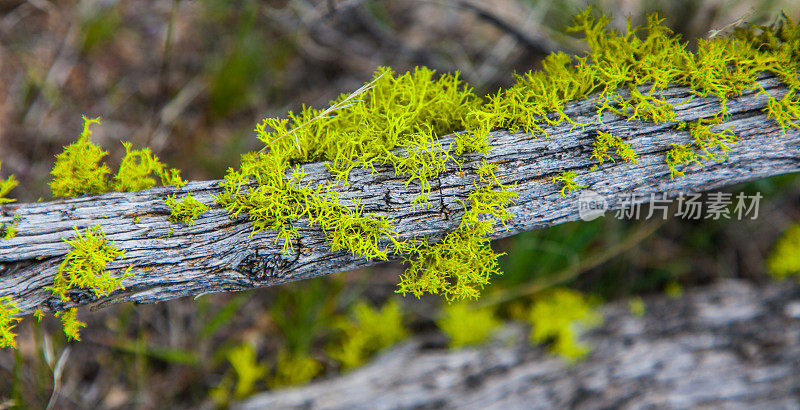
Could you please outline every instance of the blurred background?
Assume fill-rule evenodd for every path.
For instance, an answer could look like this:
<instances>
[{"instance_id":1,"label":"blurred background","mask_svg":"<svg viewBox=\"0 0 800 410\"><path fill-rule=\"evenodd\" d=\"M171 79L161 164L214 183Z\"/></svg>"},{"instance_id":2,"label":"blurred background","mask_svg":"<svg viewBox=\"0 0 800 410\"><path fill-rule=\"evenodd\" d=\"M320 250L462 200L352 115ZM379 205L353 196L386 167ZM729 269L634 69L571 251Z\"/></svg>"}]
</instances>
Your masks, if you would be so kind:
<instances>
[{"instance_id":1,"label":"blurred background","mask_svg":"<svg viewBox=\"0 0 800 410\"><path fill-rule=\"evenodd\" d=\"M47 183L55 154L79 135L82 115L102 117L102 125L93 128L93 141L109 151L112 165L125 153L120 140L132 141L135 147L149 146L165 163L183 170L184 179L218 179L248 151L260 148L252 130L263 117L281 115L304 104L323 108L340 93L360 87L381 64L402 72L420 64L444 72L458 71L482 95L513 83L512 73L534 69L549 51L581 52L583 45L563 31L588 2L580 0L493 0L489 1L403 0L267 0L130 0L32 1L0 0L0 158L3 176L14 173L21 183L11 194L22 202L51 198ZM252 393L332 376L365 362L378 349L410 335L430 338L432 348L447 349L454 336L443 333L442 310L440 298L400 298L393 294L403 265L388 264L284 286L235 294L221 294L144 306L120 305L93 312L81 309L78 317L88 323L79 343L67 343L57 319L25 320L19 326L18 351L0 351L0 408L12 406L44 408L52 398L55 363L63 357L63 372L57 375L59 408L187 408L223 406ZM592 303L664 292L678 297L683 289L731 276L758 282L769 280L764 262L778 236L800 216L800 182L796 176L785 176L729 188L728 191L764 194L758 220L628 221L605 218L530 232L493 244L509 254L502 259L504 275L495 279L480 302L487 322L513 320L542 293L555 285L582 291ZM658 12L668 26L688 40L703 37L745 19L758 24L771 24L783 9L796 21L800 18L796 0L604 0L591 2L624 30L626 16L641 25L649 13ZM385 323L397 315L403 326L382 330L387 337L363 334L370 319Z\"/></svg>"}]
</instances>

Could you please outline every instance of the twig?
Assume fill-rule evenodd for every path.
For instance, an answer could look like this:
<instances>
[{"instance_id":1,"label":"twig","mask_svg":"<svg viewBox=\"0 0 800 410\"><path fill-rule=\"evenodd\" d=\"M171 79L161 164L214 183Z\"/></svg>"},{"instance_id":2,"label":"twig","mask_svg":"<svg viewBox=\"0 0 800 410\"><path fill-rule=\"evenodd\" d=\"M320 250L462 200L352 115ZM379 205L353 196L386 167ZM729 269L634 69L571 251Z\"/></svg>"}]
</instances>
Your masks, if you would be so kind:
<instances>
[{"instance_id":1,"label":"twig","mask_svg":"<svg viewBox=\"0 0 800 410\"><path fill-rule=\"evenodd\" d=\"M627 251L648 237L665 224L666 220L660 219L649 223L636 230L633 234L623 241L608 249L595 253L582 261L572 265L553 275L548 275L545 280L535 281L527 285L507 289L500 293L493 295L488 295L473 306L476 308L497 305L524 296L534 294L577 277L581 274L606 262L612 258Z\"/></svg>"}]
</instances>

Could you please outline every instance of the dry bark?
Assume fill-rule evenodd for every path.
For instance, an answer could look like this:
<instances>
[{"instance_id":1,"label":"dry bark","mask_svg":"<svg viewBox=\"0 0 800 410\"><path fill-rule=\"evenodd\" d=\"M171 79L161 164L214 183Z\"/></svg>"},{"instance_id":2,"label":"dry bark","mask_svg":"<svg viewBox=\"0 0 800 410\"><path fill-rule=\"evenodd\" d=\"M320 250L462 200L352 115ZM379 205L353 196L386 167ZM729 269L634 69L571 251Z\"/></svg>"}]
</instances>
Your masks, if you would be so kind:
<instances>
[{"instance_id":1,"label":"dry bark","mask_svg":"<svg viewBox=\"0 0 800 410\"><path fill-rule=\"evenodd\" d=\"M212 196L221 192L218 181L191 182L181 189L166 187L131 193L112 193L36 203L3 205L0 223L10 223L15 215L19 215L18 236L0 242L0 296L12 294L25 314L36 308L52 310L93 303L99 305L123 301L154 302L211 292L243 290L334 273L380 262L330 250L320 230L299 225L300 239L293 254L283 255L274 231L260 231L251 236L252 228L245 215L231 219L225 211L214 205ZM732 114L718 127L731 129L742 141L732 145L726 160L682 167L687 176L672 179L664 157L671 144L692 142L689 133L672 129L676 122L658 124L624 119L605 111L599 119L591 98L570 103L564 111L577 122L590 124L582 129L565 122L546 128L548 136L537 137L520 132L495 131L490 134L491 150L484 159L497 165L496 174L503 184L517 184L511 189L519 193L508 230L498 229L491 239L580 219L576 203L580 190L561 198L560 186L551 182L552 177L564 171L576 171L575 181L602 195L613 209L632 194L645 203L651 194L665 194L672 197L681 192L697 192L800 170L800 129L783 130L763 112L768 96L750 91L727 102ZM360 168L351 172L349 185L338 187L345 201L359 199L367 212L390 217L403 237L439 238L459 225L464 200L477 181L475 172L484 156L470 153L461 167L450 161L445 172L432 184L430 208L412 207L410 201L420 193L415 182L406 187L405 180L386 167L373 174ZM97 225L127 253L107 266L111 274L120 274L131 265L134 276L123 281L125 288L99 300L91 290L71 290L71 302L60 302L48 289L69 246L63 239L74 236L73 226L80 229ZM675 87L656 94L675 106L676 121L690 121L714 116L721 106L715 97L697 97L680 105L693 94L687 88ZM609 161L592 171L591 146L597 131L607 131L626 140L640 158L636 164ZM169 209L164 202L166 195L188 193L214 208L189 226L168 222ZM330 179L324 163L305 164L306 182L316 184ZM788 90L776 79L767 76L759 81L767 92L780 99ZM453 140L453 136L442 138L445 147Z\"/></svg>"}]
</instances>

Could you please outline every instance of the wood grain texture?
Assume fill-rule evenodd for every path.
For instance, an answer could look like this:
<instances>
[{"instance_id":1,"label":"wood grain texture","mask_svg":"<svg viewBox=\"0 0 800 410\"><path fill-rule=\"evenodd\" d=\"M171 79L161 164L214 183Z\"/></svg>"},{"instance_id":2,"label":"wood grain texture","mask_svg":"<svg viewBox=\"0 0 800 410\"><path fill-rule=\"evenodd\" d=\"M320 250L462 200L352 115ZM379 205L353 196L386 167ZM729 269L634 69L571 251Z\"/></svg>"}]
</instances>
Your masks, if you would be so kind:
<instances>
[{"instance_id":1,"label":"wood grain texture","mask_svg":"<svg viewBox=\"0 0 800 410\"><path fill-rule=\"evenodd\" d=\"M215 206L212 196L221 192L218 181L191 182L181 189L165 187L130 193L112 193L36 203L3 205L0 223L8 223L19 214L18 236L0 242L0 296L13 295L24 314L38 308L53 310L88 304L103 305L122 301L153 302L213 292L243 290L334 273L380 262L331 251L320 231L297 223L301 238L292 255L282 255L275 231L261 231L251 236L252 228L245 215L231 219L225 210ZM458 227L463 210L462 202L478 180L475 172L482 159L498 164L496 174L503 184L516 184L512 189L520 194L509 210L515 214L506 231L500 226L491 239L580 219L576 203L580 190L562 198L551 178L564 171L576 171L575 182L603 195L612 209L634 194L642 203L658 192L673 197L680 192L697 192L800 170L800 130L795 128L784 131L763 112L768 96L751 91L728 101L731 114L719 127L731 129L742 141L732 145L727 160L683 167L686 176L673 179L664 160L671 143L687 143L693 141L688 132L671 129L675 122L657 124L627 120L605 111L599 119L592 98L570 103L564 111L577 122L591 124L578 129L565 122L545 128L549 136L533 136L521 132L493 131L490 136L491 150L487 156L468 154L462 167L450 161L445 172L432 185L430 208L412 207L410 201L420 193L415 182L406 187L404 179L389 168L379 168L376 174L357 168L350 174L350 185L338 186L345 203L357 199L363 203L365 211L391 218L403 237L427 237L433 241ZM108 264L109 273L120 274L131 265L134 276L123 281L125 288L99 300L90 290L72 290L70 302L63 303L47 291L69 246L64 240L74 235L73 226L79 229L100 225L108 238L125 250L125 256ZM592 171L591 145L598 130L622 137L640 157L638 163L607 162ZM213 208L196 220L195 226L170 223L164 198L172 193L181 198L187 192ZM716 98L696 96L675 108L677 121L691 121L716 115L720 106ZM303 165L308 175L303 181L312 185L331 179L323 162ZM688 88L674 87L656 94L677 105L693 96ZM787 91L774 77L764 77L759 82L769 94L780 99ZM443 137L443 146L448 146L454 136Z\"/></svg>"}]
</instances>

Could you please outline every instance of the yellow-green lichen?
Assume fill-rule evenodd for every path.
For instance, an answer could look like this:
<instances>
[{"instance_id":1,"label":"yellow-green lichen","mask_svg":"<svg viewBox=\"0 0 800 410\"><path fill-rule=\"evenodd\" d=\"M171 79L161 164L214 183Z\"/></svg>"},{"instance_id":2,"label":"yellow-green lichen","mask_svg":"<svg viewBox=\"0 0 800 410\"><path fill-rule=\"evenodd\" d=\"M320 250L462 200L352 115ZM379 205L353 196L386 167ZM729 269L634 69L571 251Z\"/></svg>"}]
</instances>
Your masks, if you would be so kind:
<instances>
[{"instance_id":1,"label":"yellow-green lichen","mask_svg":"<svg viewBox=\"0 0 800 410\"><path fill-rule=\"evenodd\" d=\"M189 192L182 200L178 201L175 194L169 196L164 200L171 210L169 220L176 223L181 222L189 226L196 224L194 220L201 214L211 209L209 207L191 196Z\"/></svg>"},{"instance_id":2,"label":"yellow-green lichen","mask_svg":"<svg viewBox=\"0 0 800 410\"><path fill-rule=\"evenodd\" d=\"M283 387L301 385L307 383L322 371L322 367L321 363L306 353L292 354L285 350L280 350L278 353L274 373L267 381L268 386L273 389Z\"/></svg>"},{"instance_id":3,"label":"yellow-green lichen","mask_svg":"<svg viewBox=\"0 0 800 410\"><path fill-rule=\"evenodd\" d=\"M728 112L727 99L757 85L758 74L771 72L796 89L797 52L791 47L800 36L796 27L785 17L776 28L751 27L752 36L738 29L731 37L699 41L695 53L656 16L650 16L644 29L629 25L623 34L607 28L609 19L586 10L579 15L570 31L582 32L590 49L585 56L549 55L543 62L543 69L518 75L514 86L480 99L456 74L436 76L432 70L422 68L400 75L381 67L370 82L355 92L338 98L325 110L303 107L299 113L290 113L284 118L267 118L255 128L259 139L266 144L262 151L244 155L239 170L230 169L223 185L227 191L215 199L233 215L247 214L255 230L275 229L283 241L283 252L294 252L298 219L322 229L334 250L343 250L368 258L386 259L390 253L402 255L409 264L398 291L418 295L424 292L444 294L448 301L474 297L487 280L486 273L496 273L494 253L482 238L494 231L481 223L474 229L461 228L435 243L429 238L401 239L391 220L364 214L358 204L344 204L329 184L314 187L302 182L303 173L298 164L326 160L329 172L337 181L347 183L350 171L359 166L375 172L377 166L388 166L420 190L412 205L428 205L432 182L451 162L460 165L468 152L487 153L489 132L494 129L523 130L534 135L545 135L547 127L566 121L574 127L584 127L565 112L565 104L595 93L600 121L604 110L626 118L654 122L675 121L675 109L658 92L673 84L690 86L695 95L716 95L722 107L714 119L722 119ZM722 159L736 138L730 131L712 132L707 122L698 121L695 125L684 124L695 139L694 145L674 146L665 158L673 176L683 175L675 166L707 158ZM593 158L600 162L611 158L609 148L624 161L636 161L635 153L618 138L607 135L594 146ZM494 174L497 165L483 162L477 171L478 181L500 192L512 192ZM573 182L572 170L553 178L562 184L561 195L581 187ZM464 206L465 213L485 215L483 203L477 200ZM456 133L454 143L444 147L439 138L448 133ZM464 252L444 249L449 245L465 246ZM791 106L796 102L787 97L785 103ZM475 186L476 193L485 187Z\"/></svg>"},{"instance_id":4,"label":"yellow-green lichen","mask_svg":"<svg viewBox=\"0 0 800 410\"><path fill-rule=\"evenodd\" d=\"M131 142L123 142L126 153L121 162L118 173L114 177L112 183L112 190L116 191L129 192L138 191L151 188L157 183L152 176L157 176L163 185L174 185L178 187L184 186L186 182L180 178L179 173L176 169L169 169L153 154L149 148L145 148L137 150L131 150Z\"/></svg>"},{"instance_id":5,"label":"yellow-green lichen","mask_svg":"<svg viewBox=\"0 0 800 410\"><path fill-rule=\"evenodd\" d=\"M800 224L794 224L789 227L776 244L773 251L767 260L768 272L775 277L781 279L791 276L800 276Z\"/></svg>"},{"instance_id":6,"label":"yellow-green lichen","mask_svg":"<svg viewBox=\"0 0 800 410\"><path fill-rule=\"evenodd\" d=\"M611 149L618 157L624 161L634 163L638 162L638 157L629 144L625 143L621 138L606 132L599 131L593 144L593 148L591 158L598 161L599 164L603 164L606 158L610 161L615 162L614 158L607 153Z\"/></svg>"},{"instance_id":7,"label":"yellow-green lichen","mask_svg":"<svg viewBox=\"0 0 800 410\"><path fill-rule=\"evenodd\" d=\"M15 176L13 174L8 177L4 179L0 177L0 204L15 202L15 199L11 198L7 198L6 196L12 189L18 185L18 182ZM0 167L2 166L0 161Z\"/></svg>"},{"instance_id":8,"label":"yellow-green lichen","mask_svg":"<svg viewBox=\"0 0 800 410\"><path fill-rule=\"evenodd\" d=\"M65 147L63 152L57 155L55 165L51 172L53 179L49 184L54 196L59 197L79 196L85 194L99 194L108 191L107 174L111 173L107 165L100 163L107 153L89 140L91 134L90 125L100 123L99 118L91 119L83 116L83 129L77 141Z\"/></svg>"},{"instance_id":9,"label":"yellow-green lichen","mask_svg":"<svg viewBox=\"0 0 800 410\"><path fill-rule=\"evenodd\" d=\"M63 330L68 340L80 341L80 328L86 327L86 323L78 320L77 317L77 308L72 308L67 310L56 312L56 317L60 317L62 324Z\"/></svg>"},{"instance_id":10,"label":"yellow-green lichen","mask_svg":"<svg viewBox=\"0 0 800 410\"><path fill-rule=\"evenodd\" d=\"M21 311L16 305L13 299L9 296L2 296L0 299L0 348L16 348L16 334L12 331L17 322L21 321L21 318L14 316Z\"/></svg>"},{"instance_id":11,"label":"yellow-green lichen","mask_svg":"<svg viewBox=\"0 0 800 410\"><path fill-rule=\"evenodd\" d=\"M234 392L234 396L239 399L246 397L251 394L254 390L256 382L265 377L268 373L268 368L257 361L255 349L251 344L245 343L233 349L228 353L227 357L236 375L236 386Z\"/></svg>"},{"instance_id":12,"label":"yellow-green lichen","mask_svg":"<svg viewBox=\"0 0 800 410\"><path fill-rule=\"evenodd\" d=\"M779 100L772 97L768 100L768 104L765 109L770 117L780 124L784 130L790 127L800 128L798 121L800 121L800 96L796 95L798 90L794 89L789 91L786 95Z\"/></svg>"},{"instance_id":13,"label":"yellow-green lichen","mask_svg":"<svg viewBox=\"0 0 800 410\"><path fill-rule=\"evenodd\" d=\"M356 304L352 310L350 319L344 320L336 324L343 336L340 343L329 346L326 350L330 357L339 362L342 369L350 369L360 366L373 354L405 338L409 332L403 325L403 315L400 305L394 300L389 300L380 310L373 308L368 304L363 302Z\"/></svg>"},{"instance_id":14,"label":"yellow-green lichen","mask_svg":"<svg viewBox=\"0 0 800 410\"><path fill-rule=\"evenodd\" d=\"M477 308L471 308L467 302L455 303L444 305L444 316L436 322L438 327L450 338L449 345L451 349L456 349L466 346L483 343L499 328L501 324L500 320L496 317L491 307Z\"/></svg>"},{"instance_id":15,"label":"yellow-green lichen","mask_svg":"<svg viewBox=\"0 0 800 410\"><path fill-rule=\"evenodd\" d=\"M580 330L597 325L603 320L588 298L580 293L566 288L554 288L536 297L528 313L528 320L532 326L530 337L531 343L549 343L549 350L570 360L576 360L584 356L588 352L588 348L577 341Z\"/></svg>"},{"instance_id":16,"label":"yellow-green lichen","mask_svg":"<svg viewBox=\"0 0 800 410\"><path fill-rule=\"evenodd\" d=\"M566 197L566 194L578 189L586 188L589 186L580 186L575 183L574 180L576 173L575 171L565 171L556 176L552 178L552 183L560 183L564 186L559 191L562 197Z\"/></svg>"},{"instance_id":17,"label":"yellow-green lichen","mask_svg":"<svg viewBox=\"0 0 800 410\"><path fill-rule=\"evenodd\" d=\"M484 217L488 214L504 223L513 216L505 207L513 201L516 193L508 190L483 187L474 190L468 196L463 217L459 228L447 234L441 241L431 244L421 241L407 241L404 246L407 267L401 279L397 292L403 294L410 293L418 297L425 293L440 294L448 301L468 299L477 299L483 287L487 285L491 276L500 273L498 259L501 255L494 252L486 235L494 230L494 220Z\"/></svg>"},{"instance_id":18,"label":"yellow-green lichen","mask_svg":"<svg viewBox=\"0 0 800 410\"><path fill-rule=\"evenodd\" d=\"M11 219L13 220L9 223L0 223L0 237L5 240L12 238L16 236L17 230L16 225L21 221L21 216L17 214Z\"/></svg>"},{"instance_id":19,"label":"yellow-green lichen","mask_svg":"<svg viewBox=\"0 0 800 410\"><path fill-rule=\"evenodd\" d=\"M112 242L107 241L104 231L98 226L88 228L82 233L75 227L75 237L71 240L65 240L72 248L66 255L63 262L59 266L58 273L55 278L53 286L48 288L63 301L70 301L68 293L71 288L92 289L96 296L105 296L118 289L123 289L122 282L126 277L131 276L127 272L119 277L115 277L106 272L106 264L121 256L125 253Z\"/></svg>"},{"instance_id":20,"label":"yellow-green lichen","mask_svg":"<svg viewBox=\"0 0 800 410\"><path fill-rule=\"evenodd\" d=\"M646 306L642 298L638 296L629 299L629 308L632 315L638 317L642 317L646 312Z\"/></svg>"},{"instance_id":21,"label":"yellow-green lichen","mask_svg":"<svg viewBox=\"0 0 800 410\"><path fill-rule=\"evenodd\" d=\"M671 148L667 151L666 158L666 162L671 172L671 178L678 176L683 176L686 174L675 167L678 165L685 165L693 162L701 166L702 164L698 158L703 158L695 152L692 144L671 144Z\"/></svg>"},{"instance_id":22,"label":"yellow-green lichen","mask_svg":"<svg viewBox=\"0 0 800 410\"><path fill-rule=\"evenodd\" d=\"M113 190L120 191L133 191L150 188L155 184L155 180L149 175L153 174L159 177L163 185L183 186L186 182L180 178L178 170L168 168L153 155L149 148L138 150L131 150L131 143L123 142L126 153L121 162L119 170L112 180L107 179L111 171L107 165L101 162L108 153L88 139L91 134L90 125L100 123L100 118L90 119L83 116L83 129L77 141L65 147L63 152L56 156L56 162L51 173L53 178L49 185L55 197L69 197L87 194L99 194Z\"/></svg>"},{"instance_id":23,"label":"yellow-green lichen","mask_svg":"<svg viewBox=\"0 0 800 410\"><path fill-rule=\"evenodd\" d=\"M438 137L467 128L469 113L480 109L480 100L454 75L435 76L432 70L419 68L410 73L396 75L388 68L380 68L369 85L362 88L356 101L351 93L331 103L337 109L319 110L304 107L300 114L289 113L287 118L266 119L256 129L259 139L267 144L263 152L244 154L239 170L230 169L223 184L226 191L215 199L234 216L246 212L255 230L272 229L278 231L284 253L293 252L292 242L298 237L296 221L304 217L308 226L321 228L333 250L346 250L357 256L387 260L390 253L401 254L414 263L407 272L401 290L418 294L422 281L416 281L423 270L444 272L448 270L422 267L431 252L425 239L402 240L389 219L364 213L360 203L344 204L331 183L314 187L303 183L304 172L292 164L324 159L333 178L346 183L351 170L358 166L374 171L376 166L390 166L396 174L405 177L407 185L416 184L421 192L410 205L428 205L432 179L444 171L446 163L455 160L449 153L453 146L443 147ZM425 289L432 292L467 289L468 279L462 280L460 286L452 275L438 281L440 287ZM482 149L481 138L471 135L460 137L460 149ZM470 266L481 265L487 253L466 254ZM448 294L452 298L476 297L476 292ZM464 231L474 234L491 232L481 229ZM478 197L473 197L470 203L478 203Z\"/></svg>"}]
</instances>

